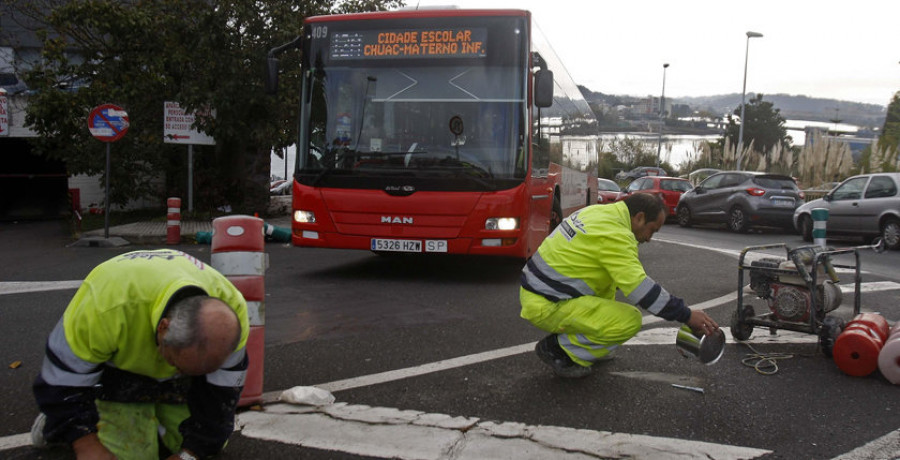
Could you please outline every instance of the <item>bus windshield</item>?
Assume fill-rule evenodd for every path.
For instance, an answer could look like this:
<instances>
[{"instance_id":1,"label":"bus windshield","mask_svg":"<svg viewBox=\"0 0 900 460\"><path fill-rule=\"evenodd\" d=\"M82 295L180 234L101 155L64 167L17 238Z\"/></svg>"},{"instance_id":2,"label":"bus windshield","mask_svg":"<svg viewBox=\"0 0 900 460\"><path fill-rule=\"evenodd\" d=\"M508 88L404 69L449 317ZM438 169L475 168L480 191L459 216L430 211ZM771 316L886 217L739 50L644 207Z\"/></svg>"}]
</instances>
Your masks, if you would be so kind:
<instances>
[{"instance_id":1,"label":"bus windshield","mask_svg":"<svg viewBox=\"0 0 900 460\"><path fill-rule=\"evenodd\" d=\"M412 59L356 59L339 57L332 41L319 40L320 50L311 45L310 53L318 58L309 60L304 83L306 120L300 125L307 135L297 165L298 181L310 185L335 185L336 181L345 184L351 177L380 178L465 179L470 190L473 182L481 189L505 188L524 179L527 166L525 139L526 123L524 41L494 40L499 44L517 43L515 47L503 51L503 59L494 59L486 52L474 57L419 57ZM366 183L378 188L377 181L367 180L353 184ZM485 27L481 44L490 39Z\"/></svg>"}]
</instances>

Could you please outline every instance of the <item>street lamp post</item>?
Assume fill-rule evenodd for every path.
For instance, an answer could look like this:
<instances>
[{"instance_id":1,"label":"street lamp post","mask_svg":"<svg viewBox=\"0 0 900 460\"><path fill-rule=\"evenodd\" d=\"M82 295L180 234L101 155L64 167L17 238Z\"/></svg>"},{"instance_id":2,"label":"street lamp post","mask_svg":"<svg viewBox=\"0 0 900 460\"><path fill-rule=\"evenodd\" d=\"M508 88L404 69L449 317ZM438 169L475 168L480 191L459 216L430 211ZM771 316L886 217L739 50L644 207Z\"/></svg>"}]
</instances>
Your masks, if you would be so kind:
<instances>
[{"instance_id":1,"label":"street lamp post","mask_svg":"<svg viewBox=\"0 0 900 460\"><path fill-rule=\"evenodd\" d=\"M763 37L763 34L751 31L747 31L746 34L745 65L744 72L742 97L738 143L737 148L738 148L737 155L738 153L736 168L737 170L741 170L741 164L743 153L743 135L744 127L745 105L747 70L748 57L749 53L749 44L750 38L754 38Z\"/></svg>"},{"instance_id":2,"label":"street lamp post","mask_svg":"<svg viewBox=\"0 0 900 460\"><path fill-rule=\"evenodd\" d=\"M662 92L661 93L659 113L659 122L658 143L658 147L656 167L659 168L660 166L661 149L662 137L662 131L664 124L664 120L663 120L665 101L664 103L665 86L666 74L666 70L670 63L664 63L663 66L664 71L663 74Z\"/></svg>"}]
</instances>

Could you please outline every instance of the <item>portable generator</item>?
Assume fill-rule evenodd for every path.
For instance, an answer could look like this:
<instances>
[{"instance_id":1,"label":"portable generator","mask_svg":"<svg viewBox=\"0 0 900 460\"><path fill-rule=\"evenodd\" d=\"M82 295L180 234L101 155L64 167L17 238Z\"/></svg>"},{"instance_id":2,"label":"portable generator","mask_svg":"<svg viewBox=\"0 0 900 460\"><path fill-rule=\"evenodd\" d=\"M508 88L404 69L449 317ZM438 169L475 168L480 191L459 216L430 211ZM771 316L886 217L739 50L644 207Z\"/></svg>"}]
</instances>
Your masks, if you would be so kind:
<instances>
[{"instance_id":1,"label":"portable generator","mask_svg":"<svg viewBox=\"0 0 900 460\"><path fill-rule=\"evenodd\" d=\"M737 340L747 340L755 327L790 330L818 335L820 348L825 355L830 357L834 341L844 328L845 321L839 317L827 315L841 306L843 299L836 268L853 270L854 276L854 299L852 317L860 314L860 249L873 249L878 253L884 249L878 241L875 245L836 249L811 245L790 249L784 243L747 247L741 253L739 259L737 308L732 317L730 326L733 337ZM745 272L749 273L749 288L756 297L764 301L768 311L757 316L753 305L744 299L745 281ZM786 254L784 258L765 256L746 264L748 253L783 248ZM834 255L854 255L855 264L851 265L836 265Z\"/></svg>"}]
</instances>

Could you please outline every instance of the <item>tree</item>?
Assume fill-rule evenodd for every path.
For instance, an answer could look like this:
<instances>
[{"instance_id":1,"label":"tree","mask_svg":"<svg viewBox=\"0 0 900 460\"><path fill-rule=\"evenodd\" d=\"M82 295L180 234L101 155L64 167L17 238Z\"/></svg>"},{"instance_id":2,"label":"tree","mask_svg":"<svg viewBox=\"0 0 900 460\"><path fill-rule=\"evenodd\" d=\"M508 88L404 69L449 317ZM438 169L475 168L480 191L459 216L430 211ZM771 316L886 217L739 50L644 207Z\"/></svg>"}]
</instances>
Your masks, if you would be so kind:
<instances>
[{"instance_id":1,"label":"tree","mask_svg":"<svg viewBox=\"0 0 900 460\"><path fill-rule=\"evenodd\" d=\"M303 18L312 15L377 10L401 5L400 0L362 0L297 2L286 0L261 0L253 2L234 0L136 0L129 2L106 0L60 2L53 0L4 0L5 5L43 25L37 32L43 43L43 61L34 63L24 77L31 90L26 123L40 134L35 141L36 151L65 161L70 174L97 174L105 171L105 147L91 137L86 127L86 117L92 107L109 102L122 106L128 112L131 124L128 134L112 146L111 202L119 204L154 193L155 179L165 174L166 184L163 196L185 194L185 147L163 143L163 101L177 101L189 111L210 107L217 117L198 121L196 126L216 138L215 147L198 147L195 170L198 206L212 209L228 202L239 212L264 211L267 198L270 151L291 144L295 134L298 91L282 91L276 98L263 94L264 63L268 49L287 42L299 34ZM285 71L280 75L285 87L299 87L298 55L283 55Z\"/></svg>"},{"instance_id":2,"label":"tree","mask_svg":"<svg viewBox=\"0 0 900 460\"><path fill-rule=\"evenodd\" d=\"M740 122L744 124L743 145L745 149L752 144L752 151L764 157L767 167L769 163L769 152L775 147L790 148L791 137L787 135L787 130L785 126L785 119L771 102L763 101L763 94L758 94L747 103L744 109L745 119ZM728 124L724 136L731 145L737 146L738 142L740 126L734 117L740 115L740 106L734 110L733 115L728 115Z\"/></svg>"},{"instance_id":3,"label":"tree","mask_svg":"<svg viewBox=\"0 0 900 460\"><path fill-rule=\"evenodd\" d=\"M886 115L881 135L879 137L878 142L882 149L896 151L900 145L900 92L896 92L888 106Z\"/></svg>"},{"instance_id":4,"label":"tree","mask_svg":"<svg viewBox=\"0 0 900 460\"><path fill-rule=\"evenodd\" d=\"M900 171L900 92L896 92L888 106L882 131L876 142L866 148L861 155L859 163L859 172L891 172Z\"/></svg>"}]
</instances>

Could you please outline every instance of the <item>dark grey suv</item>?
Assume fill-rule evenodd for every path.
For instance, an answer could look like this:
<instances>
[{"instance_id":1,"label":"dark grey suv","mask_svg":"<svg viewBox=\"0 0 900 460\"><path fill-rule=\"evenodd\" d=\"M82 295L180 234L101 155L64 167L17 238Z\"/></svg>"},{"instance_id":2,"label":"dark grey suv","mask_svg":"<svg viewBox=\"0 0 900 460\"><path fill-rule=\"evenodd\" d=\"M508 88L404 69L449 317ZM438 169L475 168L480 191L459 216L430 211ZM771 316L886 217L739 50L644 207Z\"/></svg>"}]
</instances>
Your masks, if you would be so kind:
<instances>
[{"instance_id":1,"label":"dark grey suv","mask_svg":"<svg viewBox=\"0 0 900 460\"><path fill-rule=\"evenodd\" d=\"M677 222L684 227L688 227L695 223L725 223L733 232L743 232L752 226L775 226L793 230L793 211L804 202L803 192L799 190L794 180L788 176L745 171L725 171L710 176L691 190L683 194L676 209Z\"/></svg>"}]
</instances>

